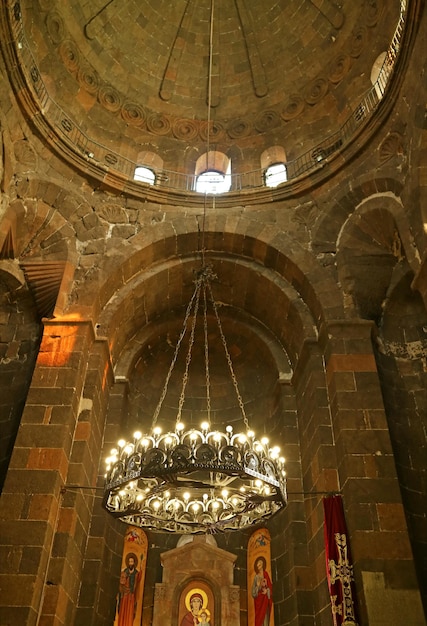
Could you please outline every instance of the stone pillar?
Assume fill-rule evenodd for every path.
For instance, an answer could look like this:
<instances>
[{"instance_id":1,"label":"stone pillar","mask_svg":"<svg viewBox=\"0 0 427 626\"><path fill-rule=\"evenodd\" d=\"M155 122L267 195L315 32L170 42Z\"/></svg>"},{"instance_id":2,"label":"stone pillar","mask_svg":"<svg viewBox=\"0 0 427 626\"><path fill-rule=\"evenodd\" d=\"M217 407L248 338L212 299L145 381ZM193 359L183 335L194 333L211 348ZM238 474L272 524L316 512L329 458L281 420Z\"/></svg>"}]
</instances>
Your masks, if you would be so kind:
<instances>
[{"instance_id":1,"label":"stone pillar","mask_svg":"<svg viewBox=\"0 0 427 626\"><path fill-rule=\"evenodd\" d=\"M339 487L336 456L324 367L323 356L317 341L311 340L305 342L293 378L296 394L296 401L298 412L298 431L300 446L302 481L302 490L304 495L300 496L301 504L304 508L306 538L308 550L304 555L306 566L298 583L300 587L301 605L299 609L300 623L309 624L330 624L331 616L326 578L322 498L328 492L338 491Z\"/></svg>"},{"instance_id":2,"label":"stone pillar","mask_svg":"<svg viewBox=\"0 0 427 626\"><path fill-rule=\"evenodd\" d=\"M112 448L116 446L121 434L121 422L127 411L126 404L128 389L128 381L124 379L111 384L108 395L108 416L107 423L103 425L103 429L99 426L100 438L97 445L103 444L98 470L97 484L98 488L92 510L90 527L81 577L81 582L78 606L73 626L113 626L115 610L115 601L119 586L119 580L123 547L123 537L126 525L119 521L112 519L102 507L102 489L105 483L104 474L105 470L104 459ZM106 351L107 343L105 342L102 349Z\"/></svg>"},{"instance_id":3,"label":"stone pillar","mask_svg":"<svg viewBox=\"0 0 427 626\"><path fill-rule=\"evenodd\" d=\"M290 379L285 378L281 381L282 403L283 407L280 422L280 429L270 435L272 441L282 441L281 451L286 460L287 489L289 493L288 503L285 510L270 520L269 527L272 537L271 549L273 578L274 582L273 593L275 624L302 624L309 626L314 622L312 598L312 569L309 564L307 542L307 526L305 516L301 464L301 448L299 440L298 423L294 389Z\"/></svg>"},{"instance_id":4,"label":"stone pillar","mask_svg":"<svg viewBox=\"0 0 427 626\"><path fill-rule=\"evenodd\" d=\"M325 333L325 367L333 430L333 440L336 456L340 488L342 493L354 562L357 592L362 624L373 626L386 623L391 626L399 626L404 623L425 624L395 466L371 339L372 322L356 320L347 322L339 321L329 324Z\"/></svg>"},{"instance_id":5,"label":"stone pillar","mask_svg":"<svg viewBox=\"0 0 427 626\"><path fill-rule=\"evenodd\" d=\"M1 550L0 569L0 623L27 626L69 625L73 623L73 616L80 584L81 554L86 542L86 535L90 517L89 510L91 491L64 492L64 485L71 481L94 486L98 461L95 442L101 435L88 416L97 400L96 393L90 398L83 395L94 336L91 324L87 322L45 321L43 337L32 381L0 503L0 534ZM105 367L100 369L100 379L106 371Z\"/></svg>"}]
</instances>

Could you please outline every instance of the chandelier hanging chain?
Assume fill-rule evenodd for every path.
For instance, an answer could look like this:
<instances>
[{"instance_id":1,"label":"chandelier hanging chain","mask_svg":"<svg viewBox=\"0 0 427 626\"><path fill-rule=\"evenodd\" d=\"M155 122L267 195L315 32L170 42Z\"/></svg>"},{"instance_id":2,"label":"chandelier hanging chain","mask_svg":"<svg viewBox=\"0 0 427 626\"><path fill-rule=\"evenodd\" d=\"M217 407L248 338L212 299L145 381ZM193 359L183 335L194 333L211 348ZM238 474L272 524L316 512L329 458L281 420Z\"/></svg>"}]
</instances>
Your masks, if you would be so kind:
<instances>
[{"instance_id":1,"label":"chandelier hanging chain","mask_svg":"<svg viewBox=\"0 0 427 626\"><path fill-rule=\"evenodd\" d=\"M207 286L209 292L215 316L218 326L222 343L226 357L232 380L243 419L245 425L247 430L250 429L244 406L242 398L239 389L232 362L230 354L227 345L225 337L219 315L217 307L213 297L211 285L208 281Z\"/></svg>"},{"instance_id":2,"label":"chandelier hanging chain","mask_svg":"<svg viewBox=\"0 0 427 626\"><path fill-rule=\"evenodd\" d=\"M199 277L196 281L196 296L194 305L193 316L191 327L190 338L186 357L185 368L182 381L182 387L179 402L176 423L179 424L181 420L182 410L184 404L186 387L188 382L189 374L189 369L191 360L194 341L198 310L199 308L200 294L203 278Z\"/></svg>"},{"instance_id":3,"label":"chandelier hanging chain","mask_svg":"<svg viewBox=\"0 0 427 626\"><path fill-rule=\"evenodd\" d=\"M152 424L152 430L156 426L158 417L161 409L168 389L168 385L177 360L182 341L186 333L188 320L193 309L193 304L200 286L196 282L196 285L191 298L188 304L185 315L182 329L176 345L174 354L168 371L163 389L158 403L153 415Z\"/></svg>"},{"instance_id":4,"label":"chandelier hanging chain","mask_svg":"<svg viewBox=\"0 0 427 626\"><path fill-rule=\"evenodd\" d=\"M210 141L210 132L211 114L212 92L212 79L213 57L213 37L214 15L215 5L214 0L211 3L210 22L209 45L209 56L208 79L208 93L207 104L208 108L207 115L207 160L209 159ZM207 161L207 168L209 168L209 164Z\"/></svg>"},{"instance_id":5,"label":"chandelier hanging chain","mask_svg":"<svg viewBox=\"0 0 427 626\"><path fill-rule=\"evenodd\" d=\"M206 288L206 284L204 281L203 286L203 306L204 304L203 313L204 337L205 363L206 383L206 399L207 421L210 428L211 420L211 410L210 387L210 381L209 358L208 331L207 318L207 305Z\"/></svg>"},{"instance_id":6,"label":"chandelier hanging chain","mask_svg":"<svg viewBox=\"0 0 427 626\"><path fill-rule=\"evenodd\" d=\"M207 105L207 119L206 142L206 171L208 171L210 167L209 159L210 147L211 119L212 86L213 51L213 40L214 18L214 13L215 7L214 0L211 0L211 4L209 30L209 42L208 65ZM207 189L204 195L204 198L202 232L201 253L202 263L203 268L205 264L205 227L207 203Z\"/></svg>"}]
</instances>

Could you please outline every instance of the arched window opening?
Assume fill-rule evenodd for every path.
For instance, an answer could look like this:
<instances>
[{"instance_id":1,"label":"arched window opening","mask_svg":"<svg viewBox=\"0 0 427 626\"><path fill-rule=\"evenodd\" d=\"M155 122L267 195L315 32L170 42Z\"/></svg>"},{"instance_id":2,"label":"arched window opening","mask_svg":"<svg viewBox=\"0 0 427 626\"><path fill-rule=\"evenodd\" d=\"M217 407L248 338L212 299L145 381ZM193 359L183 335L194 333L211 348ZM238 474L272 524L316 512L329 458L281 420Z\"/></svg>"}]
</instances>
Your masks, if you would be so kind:
<instances>
[{"instance_id":1,"label":"arched window opening","mask_svg":"<svg viewBox=\"0 0 427 626\"><path fill-rule=\"evenodd\" d=\"M197 160L196 169L195 191L199 193L210 194L219 194L228 192L231 188L232 181L231 178L231 161L226 155L220 152L212 151L203 155Z\"/></svg>"},{"instance_id":2,"label":"arched window opening","mask_svg":"<svg viewBox=\"0 0 427 626\"><path fill-rule=\"evenodd\" d=\"M270 165L265 171L264 176L265 185L268 187L275 187L282 183L287 181L287 169L285 163L278 163Z\"/></svg>"},{"instance_id":3,"label":"arched window opening","mask_svg":"<svg viewBox=\"0 0 427 626\"><path fill-rule=\"evenodd\" d=\"M134 180L136 181L145 183L151 185L155 184L159 174L163 168L163 160L155 153L151 151L145 150L139 153L136 160L137 164L134 171Z\"/></svg>"},{"instance_id":4,"label":"arched window opening","mask_svg":"<svg viewBox=\"0 0 427 626\"><path fill-rule=\"evenodd\" d=\"M200 193L211 194L218 194L225 193L231 189L231 174L224 174L213 170L209 170L199 175L196 180L196 191Z\"/></svg>"},{"instance_id":5,"label":"arched window opening","mask_svg":"<svg viewBox=\"0 0 427 626\"><path fill-rule=\"evenodd\" d=\"M156 178L155 174L153 170L145 166L136 166L134 173L134 179L135 181L147 183L151 185L154 185Z\"/></svg>"},{"instance_id":6,"label":"arched window opening","mask_svg":"<svg viewBox=\"0 0 427 626\"><path fill-rule=\"evenodd\" d=\"M261 166L264 172L263 176L265 185L269 187L275 187L282 183L287 181L286 153L283 147L276 145L277 146L272 146L265 150L261 155Z\"/></svg>"}]
</instances>

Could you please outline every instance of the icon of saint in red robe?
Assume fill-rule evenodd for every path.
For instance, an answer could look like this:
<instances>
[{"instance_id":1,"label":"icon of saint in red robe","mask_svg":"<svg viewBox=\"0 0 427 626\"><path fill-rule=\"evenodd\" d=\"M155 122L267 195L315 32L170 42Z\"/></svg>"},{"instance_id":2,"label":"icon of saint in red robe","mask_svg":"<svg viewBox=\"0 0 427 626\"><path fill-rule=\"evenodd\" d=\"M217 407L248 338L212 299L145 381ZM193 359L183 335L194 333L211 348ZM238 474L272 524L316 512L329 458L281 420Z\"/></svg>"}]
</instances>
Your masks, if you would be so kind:
<instances>
[{"instance_id":1,"label":"icon of saint in red robe","mask_svg":"<svg viewBox=\"0 0 427 626\"><path fill-rule=\"evenodd\" d=\"M254 599L255 619L255 626L269 626L270 622L270 617L272 605L272 584L271 579L266 569L266 562L265 558L261 556L256 558L254 566L255 574L253 581L251 594Z\"/></svg>"}]
</instances>

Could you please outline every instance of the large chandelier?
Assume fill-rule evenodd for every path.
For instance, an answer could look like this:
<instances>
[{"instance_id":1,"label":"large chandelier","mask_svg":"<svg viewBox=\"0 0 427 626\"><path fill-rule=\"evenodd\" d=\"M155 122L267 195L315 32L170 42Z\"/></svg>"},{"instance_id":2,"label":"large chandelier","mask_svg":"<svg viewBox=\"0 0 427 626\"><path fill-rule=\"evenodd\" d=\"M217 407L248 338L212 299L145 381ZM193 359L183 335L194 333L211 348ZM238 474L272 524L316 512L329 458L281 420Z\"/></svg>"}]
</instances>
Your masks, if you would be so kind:
<instances>
[{"instance_id":1,"label":"large chandelier","mask_svg":"<svg viewBox=\"0 0 427 626\"><path fill-rule=\"evenodd\" d=\"M154 413L151 430L148 434L135 433L130 441L121 440L106 460L106 481L103 506L110 514L126 523L153 530L187 534L237 530L265 521L286 505L286 493L284 461L277 446L272 446L266 437L258 438L249 426L217 308L212 292L211 281L215 277L211 267L203 264L196 275L194 292L187 307L183 326L157 407ZM211 412L208 331L208 306L211 310L216 321L242 417L242 432L234 432L233 426L214 428L210 421ZM200 426L186 427L181 420L198 318L203 320L206 381L206 420ZM158 424L158 418L184 337L189 332L188 345L174 432L163 433Z\"/></svg>"}]
</instances>

